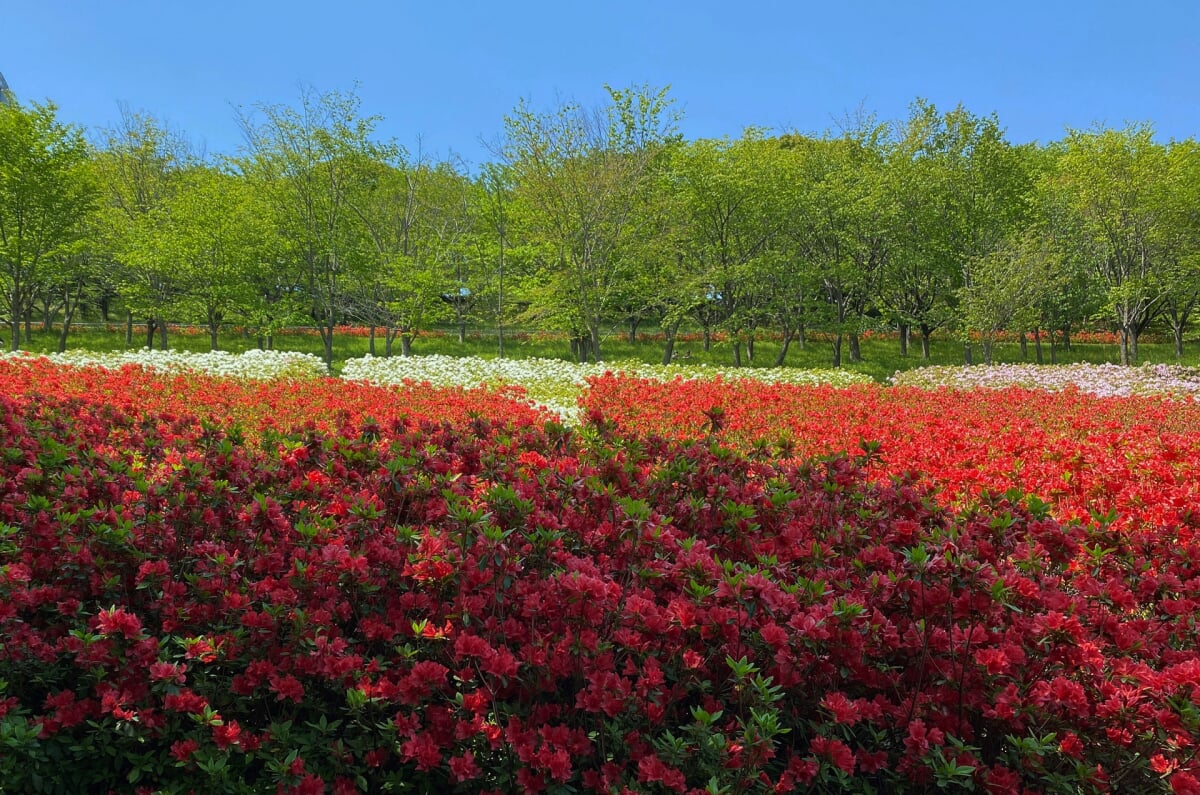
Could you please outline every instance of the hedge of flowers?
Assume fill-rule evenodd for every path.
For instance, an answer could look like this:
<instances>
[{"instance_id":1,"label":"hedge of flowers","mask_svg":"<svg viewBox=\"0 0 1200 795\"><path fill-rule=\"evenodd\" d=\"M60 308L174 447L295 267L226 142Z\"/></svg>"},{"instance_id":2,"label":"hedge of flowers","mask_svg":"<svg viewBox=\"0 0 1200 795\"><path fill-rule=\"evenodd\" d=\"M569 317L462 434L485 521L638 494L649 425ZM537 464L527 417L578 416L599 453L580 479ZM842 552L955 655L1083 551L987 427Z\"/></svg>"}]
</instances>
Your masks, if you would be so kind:
<instances>
[{"instance_id":1,"label":"hedge of flowers","mask_svg":"<svg viewBox=\"0 0 1200 795\"><path fill-rule=\"evenodd\" d=\"M933 366L898 372L891 378L892 384L928 388L948 387L959 389L1000 388L1019 386L1031 389L1053 390L1074 389L1101 396L1118 396L1156 394L1167 394L1184 397L1194 397L1200 393L1200 368L1165 364L1146 364L1139 367L1131 367L1112 364L1080 364L1054 366L1019 364L961 367Z\"/></svg>"},{"instance_id":2,"label":"hedge of flowers","mask_svg":"<svg viewBox=\"0 0 1200 795\"><path fill-rule=\"evenodd\" d=\"M626 432L686 439L710 432L727 444L746 450L770 447L779 455L802 458L856 449L864 439L877 449L875 471L882 477L914 471L935 489L946 504L968 504L985 491L1002 494L1014 488L1047 501L1060 521L1105 519L1125 528L1144 525L1172 531L1195 520L1200 497L1200 405L1152 396L1105 398L1073 391L1055 392L1017 388L972 391L863 386L840 389L821 387L757 386L751 383L689 382L667 384L605 375L593 380L581 402L585 411L602 416Z\"/></svg>"},{"instance_id":3,"label":"hedge of flowers","mask_svg":"<svg viewBox=\"0 0 1200 795\"><path fill-rule=\"evenodd\" d=\"M13 395L24 401L76 396L89 402L163 415L168 421L187 413L220 424L238 423L250 436L258 436L265 430L312 426L323 429L335 429L347 422L358 422L366 418L382 422L405 419L460 423L475 417L509 418L518 423L541 423L552 416L531 404L519 387L503 389L399 385L380 387L332 378L282 379L228 378L211 376L199 372L156 369L132 363L115 368L100 366L62 366L46 357L15 357L0 359L0 395Z\"/></svg>"},{"instance_id":4,"label":"hedge of flowers","mask_svg":"<svg viewBox=\"0 0 1200 795\"><path fill-rule=\"evenodd\" d=\"M1168 400L1006 390L973 393L857 386L846 389L597 376L584 399L585 423L567 429L515 391L408 385L381 387L329 379L269 383L146 370L58 367L43 359L0 361L0 792L429 792L782 793L787 792L1200 793L1200 643L1194 625L1200 597L1200 539L1195 530L1196 405Z\"/></svg>"},{"instance_id":5,"label":"hedge of flowers","mask_svg":"<svg viewBox=\"0 0 1200 795\"><path fill-rule=\"evenodd\" d=\"M0 354L0 358L44 358L57 364L80 367L97 367L115 370L128 364L165 372L193 372L232 378L243 378L260 380L321 378L329 374L322 359L311 354L295 352L252 350L237 354L221 351L198 353L177 351L141 349L134 351L95 352L81 350L41 355L33 357L23 352Z\"/></svg>"},{"instance_id":6,"label":"hedge of flowers","mask_svg":"<svg viewBox=\"0 0 1200 795\"><path fill-rule=\"evenodd\" d=\"M577 402L589 379L611 372L660 382L721 379L773 384L813 385L822 384L840 386L873 381L869 376L843 370L811 370L795 368L744 368L729 370L701 365L652 365L639 362L622 362L582 364L550 359L492 359L431 355L421 356L378 358L368 356L346 361L342 377L376 384L429 383L436 385L474 386L520 385L530 397L567 420L577 418Z\"/></svg>"}]
</instances>

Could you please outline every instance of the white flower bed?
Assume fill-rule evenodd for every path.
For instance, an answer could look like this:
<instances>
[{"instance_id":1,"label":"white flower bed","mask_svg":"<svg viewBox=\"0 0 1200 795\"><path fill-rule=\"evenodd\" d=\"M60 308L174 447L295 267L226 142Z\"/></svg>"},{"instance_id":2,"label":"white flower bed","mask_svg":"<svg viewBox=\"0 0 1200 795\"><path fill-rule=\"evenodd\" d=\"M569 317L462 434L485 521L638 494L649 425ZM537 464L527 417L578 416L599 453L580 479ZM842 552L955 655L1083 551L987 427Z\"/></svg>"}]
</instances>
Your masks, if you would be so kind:
<instances>
[{"instance_id":1,"label":"white flower bed","mask_svg":"<svg viewBox=\"0 0 1200 795\"><path fill-rule=\"evenodd\" d=\"M1200 394L1200 368L1160 364L1149 364L1133 367L1110 364L1080 364L1058 365L1007 364L987 366L933 366L898 372L890 378L893 385L928 388L947 387L958 389L1021 387L1057 391L1069 387L1100 396L1123 396L1143 394L1169 394L1194 397Z\"/></svg>"},{"instance_id":2,"label":"white flower bed","mask_svg":"<svg viewBox=\"0 0 1200 795\"><path fill-rule=\"evenodd\" d=\"M324 363L319 357L306 353L252 350L239 354L224 352L193 353L171 350L161 351L143 349L136 351L117 351L105 353L81 351L47 354L35 358L44 358L59 364L80 367L98 367L116 369L124 365L133 364L156 370L171 372L196 372L225 377L265 380L280 378L313 378L328 375ZM18 352L5 357L31 356L26 353Z\"/></svg>"},{"instance_id":3,"label":"white flower bed","mask_svg":"<svg viewBox=\"0 0 1200 795\"><path fill-rule=\"evenodd\" d=\"M638 362L617 362L594 364L581 364L549 359L490 359L436 355L378 358L368 356L347 361L342 372L344 378L379 384L394 384L406 381L427 382L436 385L465 387L519 385L525 388L530 398L565 418L573 418L577 412L575 402L588 377L600 376L607 372L617 372L659 381L681 378L686 380L722 378L727 380L752 379L765 382L807 385L829 384L837 386L871 382L870 376L841 370L806 370L786 368L725 369L698 365L651 365Z\"/></svg>"}]
</instances>

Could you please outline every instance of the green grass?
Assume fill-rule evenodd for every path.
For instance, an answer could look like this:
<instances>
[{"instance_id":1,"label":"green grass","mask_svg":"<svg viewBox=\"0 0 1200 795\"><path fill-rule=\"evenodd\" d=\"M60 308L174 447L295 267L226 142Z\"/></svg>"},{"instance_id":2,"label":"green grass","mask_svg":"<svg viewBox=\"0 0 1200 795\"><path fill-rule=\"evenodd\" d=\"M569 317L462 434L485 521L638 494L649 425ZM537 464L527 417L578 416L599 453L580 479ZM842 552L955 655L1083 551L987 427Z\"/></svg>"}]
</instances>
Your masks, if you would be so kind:
<instances>
[{"instance_id":1,"label":"green grass","mask_svg":"<svg viewBox=\"0 0 1200 795\"><path fill-rule=\"evenodd\" d=\"M929 360L922 359L919 345L910 347L908 357L900 357L898 340L877 338L862 340L862 362L848 362L848 346L843 347L843 368L869 375L877 381L886 382L894 372L929 365L963 365L963 344L952 340L934 339ZM418 336L413 346L413 353L496 358L497 346L495 335L469 331L466 341L460 344L452 333L442 331ZM505 338L505 355L512 358L542 358L572 360L567 340L555 335L529 334ZM124 329L111 331L95 327L74 327L68 339L68 348L101 351L140 349L145 343L145 332L135 333L133 346L125 346ZM602 341L602 351L606 361L639 361L651 364L660 363L663 349L661 341L629 342L624 334L614 332ZM676 356L688 363L732 367L732 348L729 342L714 342L707 353L699 340L676 343ZM810 340L804 348L792 344L785 365L790 367L828 368L832 360L832 343ZM1058 350L1058 362L1116 363L1120 357L1116 345L1076 344L1068 351ZM368 354L368 338L341 334L334 339L334 372L340 372L343 361ZM276 336L274 348L322 355L323 349L319 335L294 333ZM187 334L172 329L167 343L175 350L198 352L210 350L208 334ZM35 325L31 338L22 342L22 349L38 353L52 353L57 348L57 331L48 332ZM1176 363L1172 344L1166 343L1144 343L1140 348L1140 363ZM1029 344L1026 358L1022 360L1018 343L997 344L993 351L993 363L1034 362L1034 345ZM219 348L236 353L257 347L257 338L231 331L220 334ZM748 362L743 350L743 364L756 367L770 367L778 351L778 343L763 339L757 343L753 362ZM1185 347L1184 364L1200 365L1200 349L1193 343ZM983 363L982 346L974 345L974 362ZM384 344L381 335L376 341L376 355L383 356ZM399 355L400 345L397 339L392 354ZM1049 347L1044 345L1044 358L1049 363Z\"/></svg>"}]
</instances>

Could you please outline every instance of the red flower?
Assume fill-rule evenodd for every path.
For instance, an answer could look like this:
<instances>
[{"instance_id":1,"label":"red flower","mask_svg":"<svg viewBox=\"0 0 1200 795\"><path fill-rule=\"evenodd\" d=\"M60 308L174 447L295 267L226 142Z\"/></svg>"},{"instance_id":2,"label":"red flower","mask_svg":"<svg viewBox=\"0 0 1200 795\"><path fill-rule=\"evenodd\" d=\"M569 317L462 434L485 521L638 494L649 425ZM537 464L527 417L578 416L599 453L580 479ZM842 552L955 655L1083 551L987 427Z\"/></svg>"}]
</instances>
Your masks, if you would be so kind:
<instances>
[{"instance_id":1,"label":"red flower","mask_svg":"<svg viewBox=\"0 0 1200 795\"><path fill-rule=\"evenodd\" d=\"M849 774L854 772L855 764L854 752L840 740L817 736L811 741L810 750L817 757L826 759L839 769Z\"/></svg>"},{"instance_id":2,"label":"red flower","mask_svg":"<svg viewBox=\"0 0 1200 795\"><path fill-rule=\"evenodd\" d=\"M176 759L180 761L186 761L199 747L199 743L194 739L189 739L178 741L172 744L170 750L171 755Z\"/></svg>"},{"instance_id":3,"label":"red flower","mask_svg":"<svg viewBox=\"0 0 1200 795\"><path fill-rule=\"evenodd\" d=\"M1181 771L1171 776L1170 781L1172 792L1176 795L1200 795L1200 781L1190 773Z\"/></svg>"},{"instance_id":4,"label":"red flower","mask_svg":"<svg viewBox=\"0 0 1200 795\"><path fill-rule=\"evenodd\" d=\"M212 735L213 741L218 749L225 750L231 746L239 744L241 732L241 728L236 720L232 720L227 722L212 725Z\"/></svg>"},{"instance_id":5,"label":"red flower","mask_svg":"<svg viewBox=\"0 0 1200 795\"><path fill-rule=\"evenodd\" d=\"M97 614L97 626L101 634L108 635L121 635L127 639L136 639L142 636L142 624L138 617L121 608L114 607Z\"/></svg>"},{"instance_id":6,"label":"red flower","mask_svg":"<svg viewBox=\"0 0 1200 795\"><path fill-rule=\"evenodd\" d=\"M1064 754L1075 759L1081 759L1083 754L1084 748L1082 743L1077 735L1072 732L1068 732L1063 737L1059 744L1059 750Z\"/></svg>"},{"instance_id":7,"label":"red flower","mask_svg":"<svg viewBox=\"0 0 1200 795\"><path fill-rule=\"evenodd\" d=\"M481 769L475 761L473 753L469 749L461 756L452 757L447 761L454 781L460 783L477 778L482 773Z\"/></svg>"},{"instance_id":8,"label":"red flower","mask_svg":"<svg viewBox=\"0 0 1200 795\"><path fill-rule=\"evenodd\" d=\"M826 695L822 702L823 706L830 711L835 721L840 724L854 725L861 717L857 706L846 697L844 693L835 692Z\"/></svg>"},{"instance_id":9,"label":"red flower","mask_svg":"<svg viewBox=\"0 0 1200 795\"><path fill-rule=\"evenodd\" d=\"M304 700L305 689L299 680L290 675L281 675L277 673L272 673L269 678L271 690L277 694L277 700L290 700L296 703L300 703Z\"/></svg>"}]
</instances>

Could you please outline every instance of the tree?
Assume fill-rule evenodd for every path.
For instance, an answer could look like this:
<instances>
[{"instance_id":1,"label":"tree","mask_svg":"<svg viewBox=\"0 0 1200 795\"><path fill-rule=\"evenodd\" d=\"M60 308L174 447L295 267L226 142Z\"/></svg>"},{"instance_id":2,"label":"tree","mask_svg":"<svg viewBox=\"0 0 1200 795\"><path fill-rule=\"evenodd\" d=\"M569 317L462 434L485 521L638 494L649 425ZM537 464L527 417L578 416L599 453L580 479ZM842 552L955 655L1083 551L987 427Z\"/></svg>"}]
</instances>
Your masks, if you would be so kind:
<instances>
[{"instance_id":1,"label":"tree","mask_svg":"<svg viewBox=\"0 0 1200 795\"><path fill-rule=\"evenodd\" d=\"M970 288L973 264L993 250L1026 221L1028 210L1026 199L1032 184L1026 152L1009 144L996 116L978 117L960 106L941 115L931 103L918 99L889 161L896 182L893 194L901 204L900 215L907 251L900 255L886 278L888 302L902 324L913 323L922 331L923 351L927 357L929 335L933 330L958 318L953 302L959 288ZM964 359L971 363L970 339L964 336Z\"/></svg>"},{"instance_id":2,"label":"tree","mask_svg":"<svg viewBox=\"0 0 1200 795\"><path fill-rule=\"evenodd\" d=\"M1165 148L1154 142L1149 126L1131 126L1122 130L1100 129L1070 133L1043 188L1064 210L1063 234L1088 258L1104 290L1106 310L1115 318L1121 339L1120 352L1122 365L1136 362L1139 336L1159 312L1163 299L1162 285L1156 278L1156 269L1160 263L1159 234L1166 203L1161 196L1167 185L1168 164Z\"/></svg>"},{"instance_id":3,"label":"tree","mask_svg":"<svg viewBox=\"0 0 1200 795\"><path fill-rule=\"evenodd\" d=\"M1157 276L1162 288L1162 307L1173 332L1176 358L1182 358L1184 335L1200 299L1200 146L1193 138L1169 145L1167 153L1167 188L1157 193L1158 198L1165 203L1162 222L1158 225L1155 248L1160 252L1161 262Z\"/></svg>"},{"instance_id":4,"label":"tree","mask_svg":"<svg viewBox=\"0 0 1200 795\"><path fill-rule=\"evenodd\" d=\"M609 89L610 104L590 113L575 103L566 103L550 113L534 113L523 100L505 120L506 139L502 147L502 157L512 172L527 215L528 230L553 252L545 278L547 308L570 325L579 353L601 360L601 327L624 262L622 249L634 234L639 199L650 176L657 150L674 132L675 117L666 91L645 88Z\"/></svg>"},{"instance_id":5,"label":"tree","mask_svg":"<svg viewBox=\"0 0 1200 795\"><path fill-rule=\"evenodd\" d=\"M671 172L682 215L680 235L684 268L691 272L692 313L704 329L706 351L711 330L719 325L731 334L734 364L741 366L743 346L752 339L749 330L759 319L764 307L765 288L756 271L776 261L771 246L778 243L783 230L791 221L783 194L790 189L794 173L787 168L789 157L776 141L764 139L760 131L750 129L741 140L699 140L678 149Z\"/></svg>"},{"instance_id":6,"label":"tree","mask_svg":"<svg viewBox=\"0 0 1200 795\"><path fill-rule=\"evenodd\" d=\"M0 278L2 285L0 294L9 315L11 351L20 347L20 321L31 312L36 293L50 283L56 265L69 263L73 248L79 240L84 220L96 202L96 188L88 167L89 149L79 129L59 122L53 104L24 106L14 101L0 103Z\"/></svg>"},{"instance_id":7,"label":"tree","mask_svg":"<svg viewBox=\"0 0 1200 795\"><path fill-rule=\"evenodd\" d=\"M156 333L161 348L167 348L166 312L180 287L172 271L153 265L141 270L130 264L126 254L136 239L144 237L155 222L153 216L175 192L178 175L195 166L198 160L185 136L153 116L121 106L119 124L102 132L102 147L96 156L95 166L102 188L102 202L96 255L110 264L107 285L126 299L127 317L126 345L131 345L134 311L142 313L147 318L147 346L152 348Z\"/></svg>"},{"instance_id":8,"label":"tree","mask_svg":"<svg viewBox=\"0 0 1200 795\"><path fill-rule=\"evenodd\" d=\"M323 94L305 88L296 107L259 105L257 116L243 112L239 119L247 142L247 154L239 163L240 171L260 188L274 209L278 231L288 246L287 255L295 276L281 274L280 282L299 284L310 301L311 316L321 334L326 365L332 368L334 331L349 309L350 289L370 262L360 218L353 209L377 173L376 164L397 165L402 152L394 142L376 142L372 137L379 117L361 117L359 99L352 93L331 92Z\"/></svg>"},{"instance_id":9,"label":"tree","mask_svg":"<svg viewBox=\"0 0 1200 795\"><path fill-rule=\"evenodd\" d=\"M259 299L254 286L261 280L257 272L274 259L273 247L274 231L266 208L242 177L210 167L196 167L180 177L178 188L151 216L152 222L144 224L126 256L139 272L157 274L156 280L174 279L179 286L171 298L172 307L185 317L200 317L209 332L211 350L217 350L219 328L235 314L249 320Z\"/></svg>"},{"instance_id":10,"label":"tree","mask_svg":"<svg viewBox=\"0 0 1200 795\"><path fill-rule=\"evenodd\" d=\"M841 367L843 336L849 335L851 361L860 361L859 338L867 311L876 294L876 282L891 253L893 221L890 217L891 205L884 189L881 141L887 128L868 122L837 137L807 139L804 148L804 177L796 181L803 195L798 204L800 217L792 230L802 257L808 261L831 312L830 323L834 336L832 366Z\"/></svg>"},{"instance_id":11,"label":"tree","mask_svg":"<svg viewBox=\"0 0 1200 795\"><path fill-rule=\"evenodd\" d=\"M967 330L980 332L986 364L992 364L993 346L999 332L1011 329L1023 330L1039 325L1039 313L1049 297L1063 292L1058 282L1068 275L1050 241L1035 230L1015 236L979 259L972 267L973 280L960 289L960 312Z\"/></svg>"}]
</instances>

